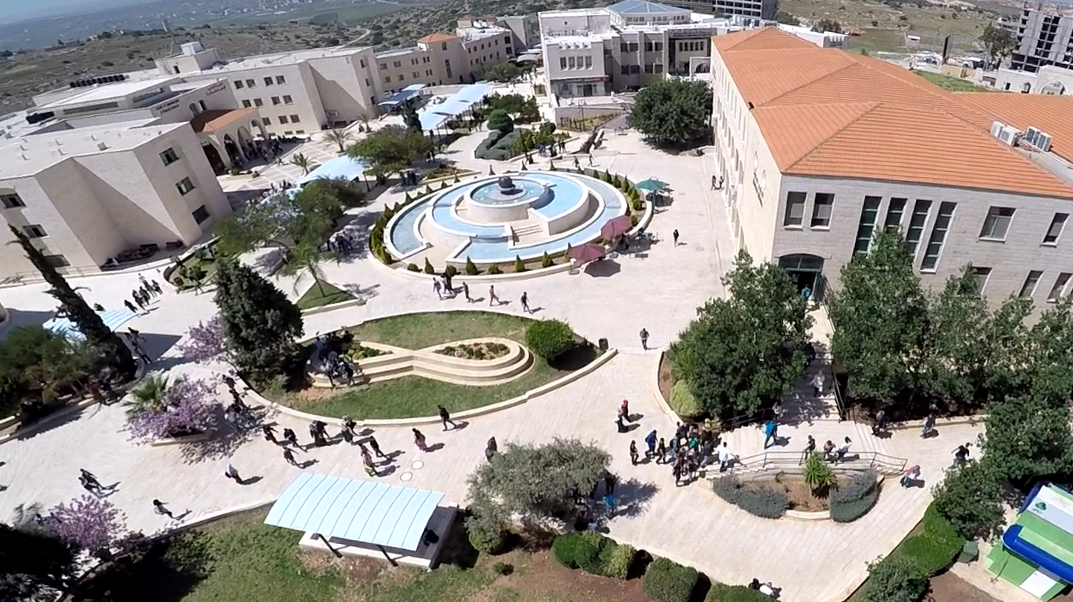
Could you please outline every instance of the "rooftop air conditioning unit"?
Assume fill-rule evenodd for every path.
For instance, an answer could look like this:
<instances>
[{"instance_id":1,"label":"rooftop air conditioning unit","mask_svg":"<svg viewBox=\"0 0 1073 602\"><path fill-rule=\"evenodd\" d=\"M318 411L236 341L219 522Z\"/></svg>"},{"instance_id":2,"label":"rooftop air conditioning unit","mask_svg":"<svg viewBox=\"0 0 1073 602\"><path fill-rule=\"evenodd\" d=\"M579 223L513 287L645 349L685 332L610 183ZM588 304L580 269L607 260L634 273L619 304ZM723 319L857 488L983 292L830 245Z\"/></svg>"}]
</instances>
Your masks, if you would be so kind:
<instances>
[{"instance_id":1,"label":"rooftop air conditioning unit","mask_svg":"<svg viewBox=\"0 0 1073 602\"><path fill-rule=\"evenodd\" d=\"M1049 152L1051 145L1051 136L1045 133L1041 132L1037 135L1037 140L1035 146L1039 151L1044 152Z\"/></svg>"},{"instance_id":2,"label":"rooftop air conditioning unit","mask_svg":"<svg viewBox=\"0 0 1073 602\"><path fill-rule=\"evenodd\" d=\"M1039 130L1033 127L1028 127L1025 132L1023 138L1026 143L1032 146L1036 146L1037 139L1040 134Z\"/></svg>"},{"instance_id":3,"label":"rooftop air conditioning unit","mask_svg":"<svg viewBox=\"0 0 1073 602\"><path fill-rule=\"evenodd\" d=\"M996 121L992 125L990 131L991 135L996 138L1000 137L1001 132L1007 127L1002 122Z\"/></svg>"},{"instance_id":4,"label":"rooftop air conditioning unit","mask_svg":"<svg viewBox=\"0 0 1073 602\"><path fill-rule=\"evenodd\" d=\"M1004 143L1011 146L1015 146L1020 138L1020 132L1014 128L1006 126L1002 130L997 137L997 138Z\"/></svg>"}]
</instances>

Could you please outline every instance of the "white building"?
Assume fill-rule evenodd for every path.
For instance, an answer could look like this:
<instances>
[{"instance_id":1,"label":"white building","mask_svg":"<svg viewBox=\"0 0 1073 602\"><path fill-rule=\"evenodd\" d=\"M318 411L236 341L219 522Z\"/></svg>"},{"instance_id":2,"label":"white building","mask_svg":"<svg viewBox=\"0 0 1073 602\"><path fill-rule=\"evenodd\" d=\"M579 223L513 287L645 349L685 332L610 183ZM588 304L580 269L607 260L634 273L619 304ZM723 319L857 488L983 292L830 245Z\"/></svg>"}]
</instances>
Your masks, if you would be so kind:
<instances>
[{"instance_id":1,"label":"white building","mask_svg":"<svg viewBox=\"0 0 1073 602\"><path fill-rule=\"evenodd\" d=\"M1034 72L1043 66L1054 65L1064 69L1073 69L1073 17L1065 16L1053 9L1031 8L1026 4L1022 12L1017 32L1017 44L1011 56L1012 70Z\"/></svg>"},{"instance_id":2,"label":"white building","mask_svg":"<svg viewBox=\"0 0 1073 602\"><path fill-rule=\"evenodd\" d=\"M1000 69L988 71L980 70L976 72L975 80L978 85L1005 91L1036 94L1068 95L1073 94L1073 70L1055 66L1041 66L1035 72L1006 69Z\"/></svg>"},{"instance_id":3,"label":"white building","mask_svg":"<svg viewBox=\"0 0 1073 602\"><path fill-rule=\"evenodd\" d=\"M927 286L936 287L971 263L982 291L995 303L1015 294L1032 298L1038 307L1069 293L1073 274L1073 235L1063 232L1073 210L1073 99L1063 96L980 93L952 94L895 65L838 49L822 49L772 27L726 35L715 39L711 74L717 170L724 180L724 193L736 243L758 259L776 261L788 269L801 287L810 286L821 298L827 281L836 287L839 270L856 253L867 251L877 228L901 228L914 255L914 266Z\"/></svg>"},{"instance_id":4,"label":"white building","mask_svg":"<svg viewBox=\"0 0 1073 602\"><path fill-rule=\"evenodd\" d=\"M232 212L191 126L186 123L153 124L152 119L41 133L0 141L0 215L5 223L25 232L56 267L70 267L83 271L95 271L124 252L148 245L185 247L203 238L214 222ZM6 227L0 229L0 278L36 273L18 245L6 244L15 239Z\"/></svg>"}]
</instances>

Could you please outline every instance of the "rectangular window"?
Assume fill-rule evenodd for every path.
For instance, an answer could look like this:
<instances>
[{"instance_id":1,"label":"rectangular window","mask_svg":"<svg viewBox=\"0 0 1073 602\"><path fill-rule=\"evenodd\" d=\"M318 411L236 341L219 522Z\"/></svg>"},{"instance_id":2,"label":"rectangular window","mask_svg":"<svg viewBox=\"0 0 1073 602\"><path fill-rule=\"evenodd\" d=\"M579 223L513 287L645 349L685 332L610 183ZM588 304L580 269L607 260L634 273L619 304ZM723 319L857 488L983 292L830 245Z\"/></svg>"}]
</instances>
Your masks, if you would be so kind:
<instances>
[{"instance_id":1,"label":"rectangular window","mask_svg":"<svg viewBox=\"0 0 1073 602\"><path fill-rule=\"evenodd\" d=\"M1060 273L1056 280L1054 285L1048 295L1047 300L1049 302L1056 302L1061 299L1064 295L1065 288L1073 274L1067 273Z\"/></svg>"},{"instance_id":2,"label":"rectangular window","mask_svg":"<svg viewBox=\"0 0 1073 602\"><path fill-rule=\"evenodd\" d=\"M396 68L402 67L401 66L401 61L394 61L393 63L393 67Z\"/></svg>"},{"instance_id":3,"label":"rectangular window","mask_svg":"<svg viewBox=\"0 0 1073 602\"><path fill-rule=\"evenodd\" d=\"M984 239L1004 241L1015 211L1013 208L999 207L991 207L989 210L979 237Z\"/></svg>"},{"instance_id":4,"label":"rectangular window","mask_svg":"<svg viewBox=\"0 0 1073 602\"><path fill-rule=\"evenodd\" d=\"M256 84L255 80L251 79L247 79L245 83L247 88L255 88Z\"/></svg>"},{"instance_id":5,"label":"rectangular window","mask_svg":"<svg viewBox=\"0 0 1073 602\"><path fill-rule=\"evenodd\" d=\"M621 73L621 75L628 75L629 73L629 67L626 65L622 65L620 69Z\"/></svg>"},{"instance_id":6,"label":"rectangular window","mask_svg":"<svg viewBox=\"0 0 1073 602\"><path fill-rule=\"evenodd\" d=\"M252 107L252 103L249 99L245 99L241 101L244 108L250 108Z\"/></svg>"},{"instance_id":7,"label":"rectangular window","mask_svg":"<svg viewBox=\"0 0 1073 602\"><path fill-rule=\"evenodd\" d=\"M276 83L280 85L282 85L286 83L285 77L283 76L276 76ZM362 67L364 67L364 63L362 60Z\"/></svg>"},{"instance_id":8,"label":"rectangular window","mask_svg":"<svg viewBox=\"0 0 1073 602\"><path fill-rule=\"evenodd\" d=\"M404 74L399 74L398 77L398 81L404 81Z\"/></svg>"},{"instance_id":9,"label":"rectangular window","mask_svg":"<svg viewBox=\"0 0 1073 602\"><path fill-rule=\"evenodd\" d=\"M242 80L236 80L234 83L234 87L237 89L241 89L245 86L244 85Z\"/></svg>"},{"instance_id":10,"label":"rectangular window","mask_svg":"<svg viewBox=\"0 0 1073 602\"><path fill-rule=\"evenodd\" d=\"M663 71L663 65L661 64L656 64L655 63L654 68L655 73L662 73Z\"/></svg>"},{"instance_id":11,"label":"rectangular window","mask_svg":"<svg viewBox=\"0 0 1073 602\"><path fill-rule=\"evenodd\" d=\"M288 123L287 116L282 114L279 118L280 124L286 124Z\"/></svg>"},{"instance_id":12,"label":"rectangular window","mask_svg":"<svg viewBox=\"0 0 1073 602\"><path fill-rule=\"evenodd\" d=\"M882 197L866 196L864 202L854 247L854 253L866 253L869 249Z\"/></svg>"},{"instance_id":13,"label":"rectangular window","mask_svg":"<svg viewBox=\"0 0 1073 602\"><path fill-rule=\"evenodd\" d=\"M379 65L379 69L382 70L386 70L387 66L386 67L386 63L380 63Z\"/></svg>"},{"instance_id":14,"label":"rectangular window","mask_svg":"<svg viewBox=\"0 0 1073 602\"><path fill-rule=\"evenodd\" d=\"M442 42L441 45L441 50L446 51L448 48L448 46L446 42Z\"/></svg>"},{"instance_id":15,"label":"rectangular window","mask_svg":"<svg viewBox=\"0 0 1073 602\"><path fill-rule=\"evenodd\" d=\"M416 71L412 72L412 77L413 79L417 79L420 77L420 73Z\"/></svg>"},{"instance_id":16,"label":"rectangular window","mask_svg":"<svg viewBox=\"0 0 1073 602\"><path fill-rule=\"evenodd\" d=\"M815 197L813 215L812 215L810 227L816 229L829 229L831 222L834 194L828 193L817 193Z\"/></svg>"},{"instance_id":17,"label":"rectangular window","mask_svg":"<svg viewBox=\"0 0 1073 602\"><path fill-rule=\"evenodd\" d=\"M180 182L176 183L176 187L180 194L184 196L194 190L194 186L189 178L183 178Z\"/></svg>"},{"instance_id":18,"label":"rectangular window","mask_svg":"<svg viewBox=\"0 0 1073 602\"><path fill-rule=\"evenodd\" d=\"M1024 298L1031 298L1034 294L1034 292L1043 273L1044 272L1035 270L1030 271L1019 293L1019 297Z\"/></svg>"},{"instance_id":19,"label":"rectangular window","mask_svg":"<svg viewBox=\"0 0 1073 602\"><path fill-rule=\"evenodd\" d=\"M787 197L784 219L784 227L793 227L798 228L802 226L804 209L807 195L803 192L788 192Z\"/></svg>"},{"instance_id":20,"label":"rectangular window","mask_svg":"<svg viewBox=\"0 0 1073 602\"><path fill-rule=\"evenodd\" d=\"M272 77L268 76L270 77L264 77L264 82L266 86L271 86L273 85L273 81Z\"/></svg>"},{"instance_id":21,"label":"rectangular window","mask_svg":"<svg viewBox=\"0 0 1073 602\"><path fill-rule=\"evenodd\" d=\"M629 67L631 75L632 74L639 74L640 72L640 65L630 65Z\"/></svg>"},{"instance_id":22,"label":"rectangular window","mask_svg":"<svg viewBox=\"0 0 1073 602\"><path fill-rule=\"evenodd\" d=\"M299 116L297 115L290 115L290 119L291 123L299 123L300 121Z\"/></svg>"},{"instance_id":23,"label":"rectangular window","mask_svg":"<svg viewBox=\"0 0 1073 602\"><path fill-rule=\"evenodd\" d=\"M585 56L584 58L585 68L588 69L592 68L592 57L590 56Z\"/></svg>"},{"instance_id":24,"label":"rectangular window","mask_svg":"<svg viewBox=\"0 0 1073 602\"><path fill-rule=\"evenodd\" d=\"M976 284L976 289L978 293L982 294L986 286L989 276L993 269L989 267L973 267L972 269ZM941 216L941 209L940 214Z\"/></svg>"},{"instance_id":25,"label":"rectangular window","mask_svg":"<svg viewBox=\"0 0 1073 602\"><path fill-rule=\"evenodd\" d=\"M263 126L264 125L271 125L271 123L270 118L266 116L267 117L262 117Z\"/></svg>"},{"instance_id":26,"label":"rectangular window","mask_svg":"<svg viewBox=\"0 0 1073 602\"><path fill-rule=\"evenodd\" d=\"M271 101L274 106L281 104L281 101L279 97L271 97Z\"/></svg>"},{"instance_id":27,"label":"rectangular window","mask_svg":"<svg viewBox=\"0 0 1073 602\"><path fill-rule=\"evenodd\" d=\"M956 203L948 202L943 202L940 205L937 217L930 236L920 268L922 272L932 272L936 269L950 224Z\"/></svg>"},{"instance_id":28,"label":"rectangular window","mask_svg":"<svg viewBox=\"0 0 1073 602\"><path fill-rule=\"evenodd\" d=\"M296 130L295 133L297 135L303 135L306 133L305 130Z\"/></svg>"},{"instance_id":29,"label":"rectangular window","mask_svg":"<svg viewBox=\"0 0 1073 602\"><path fill-rule=\"evenodd\" d=\"M179 157L173 148L169 148L159 154L164 165L167 166L179 161Z\"/></svg>"},{"instance_id":30,"label":"rectangular window","mask_svg":"<svg viewBox=\"0 0 1073 602\"><path fill-rule=\"evenodd\" d=\"M1069 216L1067 213L1056 213L1054 216L1043 241L1043 244L1048 245L1056 245L1066 222Z\"/></svg>"},{"instance_id":31,"label":"rectangular window","mask_svg":"<svg viewBox=\"0 0 1073 602\"><path fill-rule=\"evenodd\" d=\"M390 75L388 75L384 77L384 82L386 83L390 83L392 80Z\"/></svg>"},{"instance_id":32,"label":"rectangular window","mask_svg":"<svg viewBox=\"0 0 1073 602\"><path fill-rule=\"evenodd\" d=\"M49 265L55 268L60 268L67 267L70 265L63 254L56 254L54 255L47 255L43 257Z\"/></svg>"},{"instance_id":33,"label":"rectangular window","mask_svg":"<svg viewBox=\"0 0 1073 602\"><path fill-rule=\"evenodd\" d=\"M572 57L568 57L568 68L573 69L575 68L575 57L570 56Z\"/></svg>"},{"instance_id":34,"label":"rectangular window","mask_svg":"<svg viewBox=\"0 0 1073 602\"><path fill-rule=\"evenodd\" d=\"M283 99L284 104L292 104L293 102L292 97L289 95L285 95L284 94Z\"/></svg>"},{"instance_id":35,"label":"rectangular window","mask_svg":"<svg viewBox=\"0 0 1073 602\"><path fill-rule=\"evenodd\" d=\"M644 73L649 74L653 73L653 68L652 64L645 64L644 67Z\"/></svg>"},{"instance_id":36,"label":"rectangular window","mask_svg":"<svg viewBox=\"0 0 1073 602\"><path fill-rule=\"evenodd\" d=\"M620 52L622 53L626 53L630 50L628 50L628 45L626 42L622 42L621 44L620 42Z\"/></svg>"},{"instance_id":37,"label":"rectangular window","mask_svg":"<svg viewBox=\"0 0 1073 602\"><path fill-rule=\"evenodd\" d=\"M263 106L263 100L260 98L255 98L254 101L254 106L259 107Z\"/></svg>"},{"instance_id":38,"label":"rectangular window","mask_svg":"<svg viewBox=\"0 0 1073 602\"><path fill-rule=\"evenodd\" d=\"M911 255L915 257L918 245L928 218L932 201L928 200L919 199L915 202L913 212L906 236L906 241L908 249Z\"/></svg>"},{"instance_id":39,"label":"rectangular window","mask_svg":"<svg viewBox=\"0 0 1073 602\"><path fill-rule=\"evenodd\" d=\"M884 229L896 229L900 227L904 214L905 207L907 202L907 198L891 198L889 203L884 225Z\"/></svg>"},{"instance_id":40,"label":"rectangular window","mask_svg":"<svg viewBox=\"0 0 1073 602\"><path fill-rule=\"evenodd\" d=\"M200 224L209 219L210 215L205 206L203 205L191 213L197 224Z\"/></svg>"},{"instance_id":41,"label":"rectangular window","mask_svg":"<svg viewBox=\"0 0 1073 602\"><path fill-rule=\"evenodd\" d=\"M0 201L4 208L18 208L26 206L19 196L18 194L12 193L0 195Z\"/></svg>"},{"instance_id":42,"label":"rectangular window","mask_svg":"<svg viewBox=\"0 0 1073 602\"><path fill-rule=\"evenodd\" d=\"M365 68L366 66L364 59L359 59L359 63L361 68ZM280 77L281 80L284 78ZM282 83L284 82L279 82Z\"/></svg>"},{"instance_id":43,"label":"rectangular window","mask_svg":"<svg viewBox=\"0 0 1073 602\"><path fill-rule=\"evenodd\" d=\"M47 236L47 232L39 225L28 225L23 227L23 230L27 237L32 238L42 238Z\"/></svg>"}]
</instances>

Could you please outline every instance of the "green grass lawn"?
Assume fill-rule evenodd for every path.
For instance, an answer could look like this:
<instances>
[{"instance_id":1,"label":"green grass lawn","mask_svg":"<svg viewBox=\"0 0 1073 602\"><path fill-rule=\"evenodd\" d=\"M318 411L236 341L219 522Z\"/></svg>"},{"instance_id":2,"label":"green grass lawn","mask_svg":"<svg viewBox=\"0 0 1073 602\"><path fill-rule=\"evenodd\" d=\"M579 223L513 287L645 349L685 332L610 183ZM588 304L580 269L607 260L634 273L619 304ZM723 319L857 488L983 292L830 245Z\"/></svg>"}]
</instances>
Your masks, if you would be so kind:
<instances>
[{"instance_id":1,"label":"green grass lawn","mask_svg":"<svg viewBox=\"0 0 1073 602\"><path fill-rule=\"evenodd\" d=\"M591 361L590 357L553 366L538 357L530 371L520 378L505 384L482 387L457 385L411 375L352 389L308 389L299 392L265 391L266 395L279 402L303 411L336 417L347 415L357 420L423 417L437 415L437 406L442 405L452 413L477 408L507 400L560 378ZM507 338L524 344L525 328L534 321L523 317L487 312L469 312L458 311L406 315L376 320L351 328L356 341L381 343L411 349L419 349L459 340L489 337Z\"/></svg>"},{"instance_id":2,"label":"green grass lawn","mask_svg":"<svg viewBox=\"0 0 1073 602\"><path fill-rule=\"evenodd\" d=\"M354 296L348 292L337 287L328 282L321 282L310 287L297 302L297 306L303 310L309 309L346 301L354 299Z\"/></svg>"},{"instance_id":3,"label":"green grass lawn","mask_svg":"<svg viewBox=\"0 0 1073 602\"><path fill-rule=\"evenodd\" d=\"M969 81L958 78L930 72L920 71L913 71L918 75L938 86L949 91L956 92L973 92L986 91L990 89L975 85Z\"/></svg>"}]
</instances>

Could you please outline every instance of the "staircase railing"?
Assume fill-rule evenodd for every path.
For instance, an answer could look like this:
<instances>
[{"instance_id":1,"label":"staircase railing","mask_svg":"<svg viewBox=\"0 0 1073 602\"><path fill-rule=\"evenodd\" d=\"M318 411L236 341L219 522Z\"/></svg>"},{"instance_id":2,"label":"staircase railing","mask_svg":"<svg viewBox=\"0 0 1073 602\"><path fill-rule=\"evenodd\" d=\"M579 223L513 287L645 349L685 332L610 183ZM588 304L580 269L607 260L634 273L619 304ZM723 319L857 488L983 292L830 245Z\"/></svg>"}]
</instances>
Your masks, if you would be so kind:
<instances>
[{"instance_id":1,"label":"staircase railing","mask_svg":"<svg viewBox=\"0 0 1073 602\"><path fill-rule=\"evenodd\" d=\"M799 470L805 459L804 451L793 451L775 450L737 459L725 472L720 473L717 467L713 470L709 469L708 476L714 478L728 474L744 474L748 473L784 470L788 472ZM862 470L871 469L886 475L902 475L909 460L873 451L863 451L849 454L833 464L843 469L852 470Z\"/></svg>"}]
</instances>

